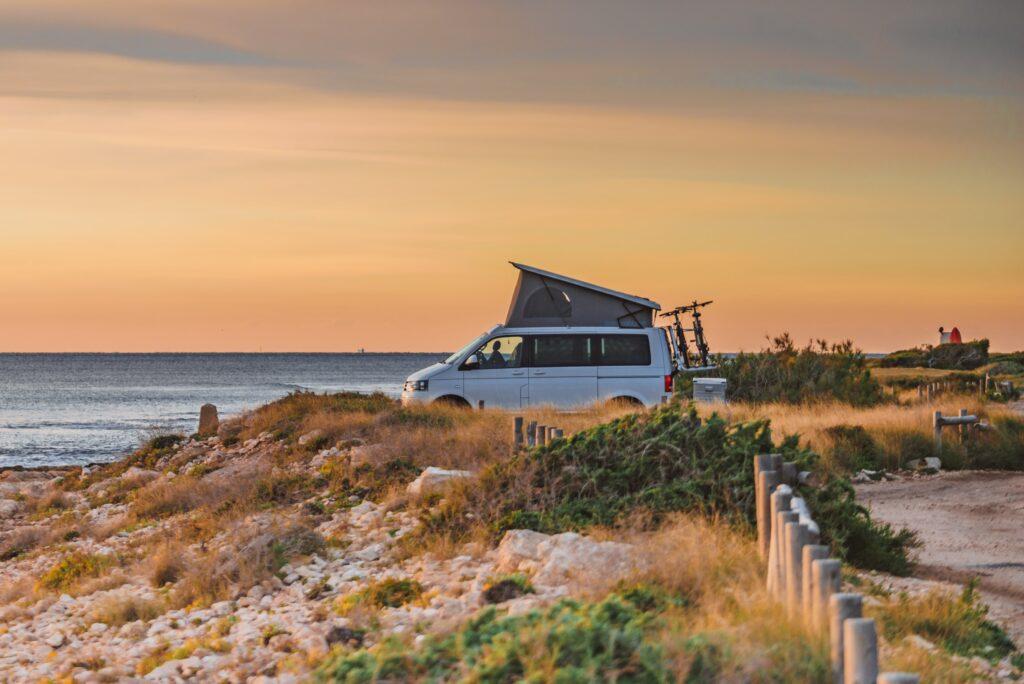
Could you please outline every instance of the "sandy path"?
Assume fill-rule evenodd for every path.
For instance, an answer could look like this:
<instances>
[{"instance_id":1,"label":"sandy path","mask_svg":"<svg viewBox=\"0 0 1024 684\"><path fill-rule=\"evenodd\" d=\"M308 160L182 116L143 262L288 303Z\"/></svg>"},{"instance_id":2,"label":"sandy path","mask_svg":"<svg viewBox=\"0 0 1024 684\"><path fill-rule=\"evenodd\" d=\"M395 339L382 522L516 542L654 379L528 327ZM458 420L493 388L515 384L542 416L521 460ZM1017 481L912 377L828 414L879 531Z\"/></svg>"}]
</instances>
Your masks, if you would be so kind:
<instances>
[{"instance_id":1,"label":"sandy path","mask_svg":"<svg viewBox=\"0 0 1024 684\"><path fill-rule=\"evenodd\" d=\"M974 576L979 578L983 597L991 608L991 616L1005 626L1019 646L1024 645L1024 472L965 471L944 473L930 477L856 486L858 500L870 509L873 516L899 527L908 527L918 532L923 543L918 556L919 565L914 575L927 578L963 582Z\"/></svg>"}]
</instances>

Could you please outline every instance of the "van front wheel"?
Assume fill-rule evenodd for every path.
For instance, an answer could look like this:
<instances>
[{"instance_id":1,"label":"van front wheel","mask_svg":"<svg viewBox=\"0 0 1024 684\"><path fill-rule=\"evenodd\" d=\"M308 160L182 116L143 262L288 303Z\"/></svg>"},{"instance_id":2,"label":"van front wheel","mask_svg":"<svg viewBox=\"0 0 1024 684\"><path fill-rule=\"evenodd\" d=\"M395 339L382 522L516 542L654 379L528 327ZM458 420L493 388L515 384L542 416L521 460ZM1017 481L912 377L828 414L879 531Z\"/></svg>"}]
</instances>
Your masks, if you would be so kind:
<instances>
[{"instance_id":1,"label":"van front wheel","mask_svg":"<svg viewBox=\"0 0 1024 684\"><path fill-rule=\"evenodd\" d=\"M436 398L432 403L438 405L456 408L462 408L467 409L471 408L470 404L462 397L455 395L447 395Z\"/></svg>"}]
</instances>

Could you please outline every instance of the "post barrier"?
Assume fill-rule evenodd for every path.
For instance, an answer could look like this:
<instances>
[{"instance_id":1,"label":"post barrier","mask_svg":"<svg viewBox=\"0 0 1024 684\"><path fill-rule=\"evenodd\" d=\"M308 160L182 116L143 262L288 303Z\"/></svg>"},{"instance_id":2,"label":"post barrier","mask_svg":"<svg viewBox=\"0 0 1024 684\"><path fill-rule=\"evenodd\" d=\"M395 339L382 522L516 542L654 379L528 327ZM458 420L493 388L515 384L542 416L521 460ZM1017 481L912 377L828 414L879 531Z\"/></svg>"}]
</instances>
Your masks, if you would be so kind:
<instances>
[{"instance_id":1,"label":"post barrier","mask_svg":"<svg viewBox=\"0 0 1024 684\"><path fill-rule=\"evenodd\" d=\"M513 426L513 442L515 451L521 451L524 445L524 420L522 416L515 416Z\"/></svg>"},{"instance_id":2,"label":"post barrier","mask_svg":"<svg viewBox=\"0 0 1024 684\"><path fill-rule=\"evenodd\" d=\"M801 565L802 573L802 589L801 593L802 603L802 613L804 621L807 625L814 625L814 585L813 581L814 575L814 561L827 559L830 551L828 546L808 542L803 548Z\"/></svg>"},{"instance_id":3,"label":"post barrier","mask_svg":"<svg viewBox=\"0 0 1024 684\"><path fill-rule=\"evenodd\" d=\"M841 561L828 557L829 547L817 543L821 533L804 499L794 495L794 490L782 480L781 471L767 470L773 459L759 454L754 461L756 493L755 499L759 554L763 556L767 546L767 586L769 593L785 605L786 614L794 621L799 616L810 630L828 636L830 665L834 684L899 684L920 682L916 674L886 673L880 676L878 670L878 636L875 620L862 618L863 598L860 594L841 593ZM974 417L961 415L951 419L952 424L962 424L961 420Z\"/></svg>"},{"instance_id":4,"label":"post barrier","mask_svg":"<svg viewBox=\"0 0 1024 684\"><path fill-rule=\"evenodd\" d=\"M798 521L787 523L784 528L785 555L786 597L787 614L794 619L800 615L802 608L802 571L801 567L803 547L807 542L807 527Z\"/></svg>"},{"instance_id":5,"label":"post barrier","mask_svg":"<svg viewBox=\"0 0 1024 684\"><path fill-rule=\"evenodd\" d=\"M782 483L794 488L797 483L797 471L796 464L792 462L782 462L781 479Z\"/></svg>"},{"instance_id":6,"label":"post barrier","mask_svg":"<svg viewBox=\"0 0 1024 684\"><path fill-rule=\"evenodd\" d=\"M527 428L527 446L531 448L535 447L537 443L537 421L530 421Z\"/></svg>"},{"instance_id":7,"label":"post barrier","mask_svg":"<svg viewBox=\"0 0 1024 684\"><path fill-rule=\"evenodd\" d=\"M554 431L554 439L561 439L564 437L564 433L563 429L559 428L555 428Z\"/></svg>"},{"instance_id":8,"label":"post barrier","mask_svg":"<svg viewBox=\"0 0 1024 684\"><path fill-rule=\"evenodd\" d=\"M759 475L756 495L758 537L758 548L762 560L767 560L769 556L769 549L772 531L771 497L779 483L779 472L772 470L762 470Z\"/></svg>"},{"instance_id":9,"label":"post barrier","mask_svg":"<svg viewBox=\"0 0 1024 684\"><path fill-rule=\"evenodd\" d=\"M842 684L844 676L844 659L845 655L844 640L844 624L847 620L861 617L863 600L862 595L849 593L835 593L829 599L830 662L832 667L833 681L837 684Z\"/></svg>"},{"instance_id":10,"label":"post barrier","mask_svg":"<svg viewBox=\"0 0 1024 684\"><path fill-rule=\"evenodd\" d=\"M767 577L767 586L770 591L776 592L780 584L779 572L781 567L780 559L781 537L780 528L778 527L779 515L789 510L791 495L791 491L789 487L780 484L770 496L770 526L771 534L769 540L769 553Z\"/></svg>"},{"instance_id":11,"label":"post barrier","mask_svg":"<svg viewBox=\"0 0 1024 684\"><path fill-rule=\"evenodd\" d=\"M844 657L843 684L875 684L878 676L878 660L877 637L875 621L869 618L851 618L843 622Z\"/></svg>"},{"instance_id":12,"label":"post barrier","mask_svg":"<svg viewBox=\"0 0 1024 684\"><path fill-rule=\"evenodd\" d=\"M537 425L537 442L538 446L545 446L547 442L547 426L543 425Z\"/></svg>"},{"instance_id":13,"label":"post barrier","mask_svg":"<svg viewBox=\"0 0 1024 684\"><path fill-rule=\"evenodd\" d=\"M829 603L832 595L839 593L841 589L841 563L838 559L826 558L812 561L811 582L811 590L812 594L810 604L812 616L810 622L820 631L827 632L829 628Z\"/></svg>"}]
</instances>

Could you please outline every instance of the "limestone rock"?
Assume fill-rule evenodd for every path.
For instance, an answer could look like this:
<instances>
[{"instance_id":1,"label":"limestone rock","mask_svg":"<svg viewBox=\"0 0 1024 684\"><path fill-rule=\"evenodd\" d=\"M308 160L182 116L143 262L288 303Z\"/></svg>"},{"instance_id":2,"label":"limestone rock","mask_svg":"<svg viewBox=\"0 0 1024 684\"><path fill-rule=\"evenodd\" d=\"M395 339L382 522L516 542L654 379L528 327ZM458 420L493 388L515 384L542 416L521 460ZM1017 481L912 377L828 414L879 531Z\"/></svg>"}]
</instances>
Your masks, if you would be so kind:
<instances>
[{"instance_id":1,"label":"limestone rock","mask_svg":"<svg viewBox=\"0 0 1024 684\"><path fill-rule=\"evenodd\" d=\"M437 489L452 480L465 478L473 476L471 472L463 470L447 470L431 466L423 471L418 478L408 485L407 491L415 496L421 495Z\"/></svg>"},{"instance_id":2,"label":"limestone rock","mask_svg":"<svg viewBox=\"0 0 1024 684\"><path fill-rule=\"evenodd\" d=\"M12 517L17 514L21 507L21 504L17 501L9 499L0 499L0 518Z\"/></svg>"},{"instance_id":3,"label":"limestone rock","mask_svg":"<svg viewBox=\"0 0 1024 684\"><path fill-rule=\"evenodd\" d=\"M319 439L324 436L324 431L320 429L316 429L304 434L298 438L298 443L300 446L304 446Z\"/></svg>"},{"instance_id":4,"label":"limestone rock","mask_svg":"<svg viewBox=\"0 0 1024 684\"><path fill-rule=\"evenodd\" d=\"M507 533L499 546L497 568L504 572L523 571L532 573L533 582L540 586L552 586L565 585L580 589L611 584L644 567L644 560L637 555L633 546L625 543L606 541L602 542L574 533L564 533L552 536L524 530L515 530Z\"/></svg>"},{"instance_id":5,"label":"limestone rock","mask_svg":"<svg viewBox=\"0 0 1024 684\"><path fill-rule=\"evenodd\" d=\"M200 415L199 424L197 432L201 438L216 435L219 427L219 420L216 406L212 404L204 404L200 410Z\"/></svg>"}]
</instances>

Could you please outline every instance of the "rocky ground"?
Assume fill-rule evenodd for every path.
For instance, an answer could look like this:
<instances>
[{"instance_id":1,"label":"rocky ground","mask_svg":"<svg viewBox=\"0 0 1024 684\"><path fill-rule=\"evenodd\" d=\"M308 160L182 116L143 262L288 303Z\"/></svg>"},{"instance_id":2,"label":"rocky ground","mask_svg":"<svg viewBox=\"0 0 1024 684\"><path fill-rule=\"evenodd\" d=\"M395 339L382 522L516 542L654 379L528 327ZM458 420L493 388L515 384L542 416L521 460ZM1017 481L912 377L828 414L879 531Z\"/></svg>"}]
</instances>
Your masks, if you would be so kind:
<instances>
[{"instance_id":1,"label":"rocky ground","mask_svg":"<svg viewBox=\"0 0 1024 684\"><path fill-rule=\"evenodd\" d=\"M572 593L579 594L617 579L637 566L626 544L598 541L570 533L552 536L526 531L510 532L495 550L473 549L450 558L399 553L398 543L417 523L411 513L389 511L370 501L347 501L332 513L316 516L316 533L331 543L314 553L291 560L272 576L255 584L235 586L231 597L204 607L179 608L112 626L95 617L107 606L120 601L161 603L168 593L132 564L133 553L151 553L152 543L180 518L120 529L110 536L68 535L68 539L0 562L0 585L6 593L6 605L0 605L0 680L29 681L70 676L76 681L120 681L138 676L158 680L259 681L264 678L282 682L302 680L334 644L371 644L390 635L410 635L415 641L433 630L449 629L488 603L499 603L515 614ZM27 502L57 491L64 471L9 471L0 475L0 538L22 535L72 519L86 522L90 531L117 524L127 512L127 503L101 503L104 492L174 479L176 469L217 468L202 478L223 483L268 459L283 446L266 434L234 447L223 447L218 438L189 442L164 457L153 469L130 468L120 475L68 494L69 508L49 517L29 513ZM37 580L64 557L76 553L128 559L116 573L69 593L39 590ZM339 599L389 579L415 581L420 589L417 600L354 617L339 614ZM249 515L203 543L205 552L240 543L261 544L261 532L301 511L302 503ZM524 593L508 583L491 590L495 577L523 571L531 575L532 593ZM445 479L436 469L413 484L417 492ZM309 464L307 476L339 452L323 451Z\"/></svg>"}]
</instances>

